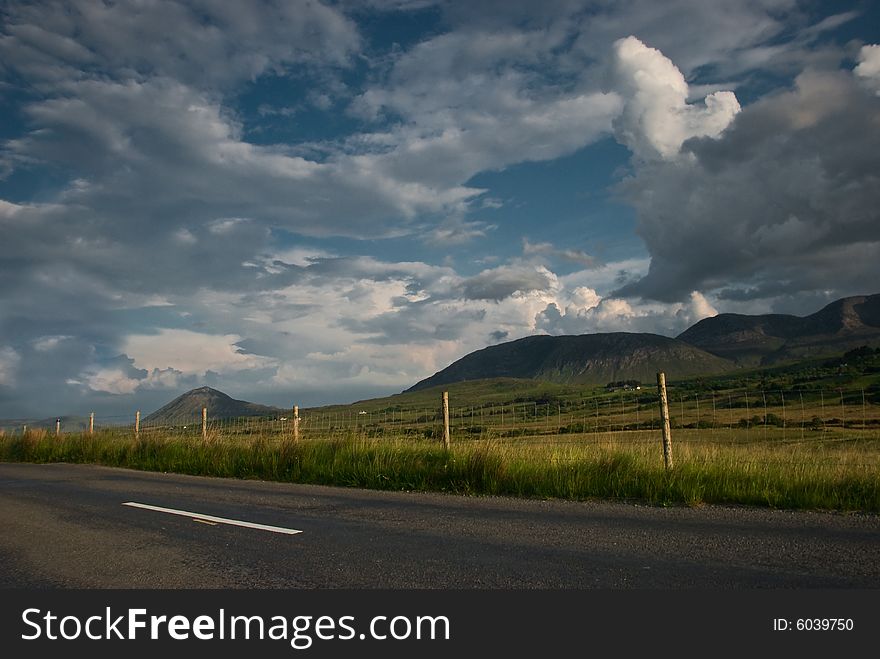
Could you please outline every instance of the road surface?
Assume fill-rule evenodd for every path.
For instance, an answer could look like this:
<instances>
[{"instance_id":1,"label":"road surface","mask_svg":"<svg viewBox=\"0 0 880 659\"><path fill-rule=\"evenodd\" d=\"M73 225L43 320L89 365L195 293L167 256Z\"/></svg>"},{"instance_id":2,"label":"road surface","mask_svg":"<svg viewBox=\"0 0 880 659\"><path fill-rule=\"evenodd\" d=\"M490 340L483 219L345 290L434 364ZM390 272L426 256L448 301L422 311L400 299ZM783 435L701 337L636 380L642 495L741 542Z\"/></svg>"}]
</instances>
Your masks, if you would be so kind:
<instances>
[{"instance_id":1,"label":"road surface","mask_svg":"<svg viewBox=\"0 0 880 659\"><path fill-rule=\"evenodd\" d=\"M151 473L84 465L0 464L0 587L55 588L178 588L525 589L880 588L880 516L781 511L737 507L661 508L619 503L528 500L377 491Z\"/></svg>"}]
</instances>

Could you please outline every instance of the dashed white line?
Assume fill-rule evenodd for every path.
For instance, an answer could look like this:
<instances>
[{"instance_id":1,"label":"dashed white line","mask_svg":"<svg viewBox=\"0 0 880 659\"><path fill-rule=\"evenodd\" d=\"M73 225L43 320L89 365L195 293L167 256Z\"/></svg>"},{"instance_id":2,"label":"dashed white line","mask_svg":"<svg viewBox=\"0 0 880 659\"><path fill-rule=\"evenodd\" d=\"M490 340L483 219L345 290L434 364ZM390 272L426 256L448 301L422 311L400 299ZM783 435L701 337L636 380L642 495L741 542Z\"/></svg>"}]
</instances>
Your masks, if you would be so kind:
<instances>
[{"instance_id":1,"label":"dashed white line","mask_svg":"<svg viewBox=\"0 0 880 659\"><path fill-rule=\"evenodd\" d=\"M198 513L156 506L134 502L126 502L121 505L137 508L149 510L182 516L189 517L197 521L204 521L237 526L290 535L301 533L303 531L293 529L219 517Z\"/></svg>"}]
</instances>

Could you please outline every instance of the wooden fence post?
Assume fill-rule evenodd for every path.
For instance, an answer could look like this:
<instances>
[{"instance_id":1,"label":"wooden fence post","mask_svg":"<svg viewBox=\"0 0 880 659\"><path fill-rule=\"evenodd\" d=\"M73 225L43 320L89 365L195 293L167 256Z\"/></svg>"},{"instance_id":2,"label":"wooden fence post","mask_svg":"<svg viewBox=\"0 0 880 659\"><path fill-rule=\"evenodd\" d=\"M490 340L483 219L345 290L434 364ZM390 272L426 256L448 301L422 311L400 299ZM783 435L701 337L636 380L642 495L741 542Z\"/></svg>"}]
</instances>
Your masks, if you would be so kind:
<instances>
[{"instance_id":1,"label":"wooden fence post","mask_svg":"<svg viewBox=\"0 0 880 659\"><path fill-rule=\"evenodd\" d=\"M135 423L135 436L137 437L139 436L140 426L140 410L138 410L137 412L136 410Z\"/></svg>"},{"instance_id":2,"label":"wooden fence post","mask_svg":"<svg viewBox=\"0 0 880 659\"><path fill-rule=\"evenodd\" d=\"M92 435L94 434L94 421L95 413L91 411L89 418L89 434Z\"/></svg>"},{"instance_id":3,"label":"wooden fence post","mask_svg":"<svg viewBox=\"0 0 880 659\"><path fill-rule=\"evenodd\" d=\"M202 411L202 434L203 440L207 440L207 408L203 406Z\"/></svg>"},{"instance_id":4,"label":"wooden fence post","mask_svg":"<svg viewBox=\"0 0 880 659\"><path fill-rule=\"evenodd\" d=\"M670 426L665 374L664 372L657 372L657 380L660 404L660 408L662 435L662 446L665 466L667 470L672 469L673 463Z\"/></svg>"},{"instance_id":5,"label":"wooden fence post","mask_svg":"<svg viewBox=\"0 0 880 659\"><path fill-rule=\"evenodd\" d=\"M449 412L449 405L448 392L444 391L442 394L442 404L443 426L443 439L445 449L450 449L451 438L450 435Z\"/></svg>"},{"instance_id":6,"label":"wooden fence post","mask_svg":"<svg viewBox=\"0 0 880 659\"><path fill-rule=\"evenodd\" d=\"M293 439L295 442L299 440L299 435L300 431L299 424L300 424L299 409L298 405L294 405L293 410Z\"/></svg>"}]
</instances>

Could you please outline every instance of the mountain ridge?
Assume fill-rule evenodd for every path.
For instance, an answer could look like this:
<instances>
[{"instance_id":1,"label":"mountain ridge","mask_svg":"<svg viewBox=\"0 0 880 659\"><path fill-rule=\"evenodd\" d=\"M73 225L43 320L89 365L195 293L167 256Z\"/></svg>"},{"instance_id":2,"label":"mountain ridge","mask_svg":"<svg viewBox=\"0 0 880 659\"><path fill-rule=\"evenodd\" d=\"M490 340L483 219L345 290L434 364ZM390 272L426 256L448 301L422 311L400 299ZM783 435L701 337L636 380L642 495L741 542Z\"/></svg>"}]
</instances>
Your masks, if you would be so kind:
<instances>
[{"instance_id":1,"label":"mountain ridge","mask_svg":"<svg viewBox=\"0 0 880 659\"><path fill-rule=\"evenodd\" d=\"M863 345L880 346L880 294L852 296L835 300L816 312L804 317L782 314L749 315L724 313L699 321L680 334L676 338L742 366L766 366L792 360L825 356L846 351Z\"/></svg>"},{"instance_id":2,"label":"mountain ridge","mask_svg":"<svg viewBox=\"0 0 880 659\"><path fill-rule=\"evenodd\" d=\"M673 339L654 334L620 332L554 336L538 335L498 344L472 352L404 391L416 391L441 384L497 377L529 378L560 383L599 385L622 380L650 381L660 369L670 378L718 375L744 367L763 366L841 353L863 345L880 346L880 294L842 298L805 317L783 314L746 315L725 313L699 321Z\"/></svg>"},{"instance_id":3,"label":"mountain ridge","mask_svg":"<svg viewBox=\"0 0 880 659\"><path fill-rule=\"evenodd\" d=\"M657 370L663 370L671 377L687 377L711 372L722 373L737 368L732 363L681 341L660 335L644 333L614 332L560 336L540 335L527 337L481 349L463 357L444 369L410 387L407 392L460 381L499 377L528 378L561 383L588 384L605 384L611 381L632 379L646 381L654 377Z\"/></svg>"}]
</instances>

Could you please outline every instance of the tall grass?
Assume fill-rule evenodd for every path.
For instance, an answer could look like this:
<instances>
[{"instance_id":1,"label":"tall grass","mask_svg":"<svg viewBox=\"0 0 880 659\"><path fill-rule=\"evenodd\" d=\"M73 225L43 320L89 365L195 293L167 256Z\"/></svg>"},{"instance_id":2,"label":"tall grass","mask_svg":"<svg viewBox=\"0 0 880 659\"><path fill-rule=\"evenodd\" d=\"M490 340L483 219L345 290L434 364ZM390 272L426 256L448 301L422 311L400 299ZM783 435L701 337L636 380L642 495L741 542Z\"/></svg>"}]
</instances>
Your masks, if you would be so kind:
<instances>
[{"instance_id":1,"label":"tall grass","mask_svg":"<svg viewBox=\"0 0 880 659\"><path fill-rule=\"evenodd\" d=\"M449 492L463 494L577 499L612 499L635 500L659 505L740 504L787 508L880 512L880 463L875 446L838 444L822 447L780 443L753 445L687 442L676 445L675 469L665 471L658 443L615 439L587 442L570 437L558 442L536 442L490 438L454 444L448 451L436 442L407 439L367 439L354 436L325 440L288 441L269 436L228 439L214 434L205 440L152 434L136 439L125 433L106 431L93 436L73 434L57 438L45 433L0 437L0 460L43 463L52 462L84 463L198 475L395 490Z\"/></svg>"}]
</instances>

